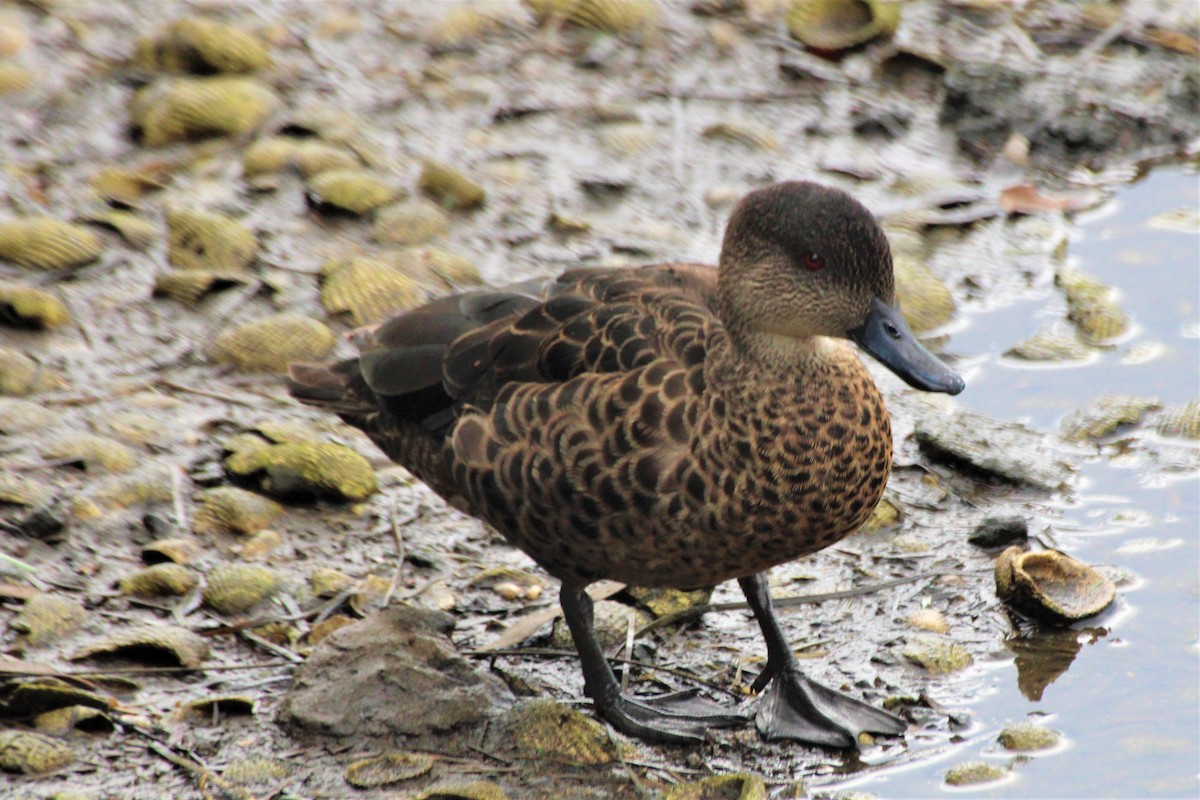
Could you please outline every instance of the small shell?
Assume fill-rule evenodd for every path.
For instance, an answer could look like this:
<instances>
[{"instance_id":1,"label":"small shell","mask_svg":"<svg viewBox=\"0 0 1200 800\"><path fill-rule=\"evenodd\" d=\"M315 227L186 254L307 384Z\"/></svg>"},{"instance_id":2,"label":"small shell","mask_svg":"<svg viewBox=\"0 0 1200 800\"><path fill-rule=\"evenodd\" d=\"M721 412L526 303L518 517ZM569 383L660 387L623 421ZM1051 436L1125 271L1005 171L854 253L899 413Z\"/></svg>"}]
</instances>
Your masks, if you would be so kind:
<instances>
[{"instance_id":1,"label":"small shell","mask_svg":"<svg viewBox=\"0 0 1200 800\"><path fill-rule=\"evenodd\" d=\"M297 361L312 361L327 355L336 344L336 336L327 326L316 320L294 313L284 312L237 325L225 330L219 334L213 344L210 356L215 363L231 364L246 372L284 373L290 363Z\"/></svg>"},{"instance_id":2,"label":"small shell","mask_svg":"<svg viewBox=\"0 0 1200 800\"><path fill-rule=\"evenodd\" d=\"M171 465L153 464L132 474L112 477L98 484L88 496L88 500L95 504L98 508L105 510L128 508L140 505L167 504L173 501L178 472Z\"/></svg>"},{"instance_id":3,"label":"small shell","mask_svg":"<svg viewBox=\"0 0 1200 800\"><path fill-rule=\"evenodd\" d=\"M648 32L658 24L660 16L659 8L653 0L524 0L525 4L533 13L538 22L543 24L557 20L563 20L584 28L615 34L630 34L640 32Z\"/></svg>"},{"instance_id":4,"label":"small shell","mask_svg":"<svg viewBox=\"0 0 1200 800\"><path fill-rule=\"evenodd\" d=\"M287 136L275 136L258 140L246 150L243 156L243 170L246 177L279 172L291 168L297 168L302 176L308 178L330 170L353 170L362 166L361 159L352 152L340 146L313 139L303 139Z\"/></svg>"},{"instance_id":5,"label":"small shell","mask_svg":"<svg viewBox=\"0 0 1200 800\"><path fill-rule=\"evenodd\" d=\"M426 160L418 182L418 189L449 209L470 210L482 206L486 198L485 189L456 169L440 163Z\"/></svg>"},{"instance_id":6,"label":"small shell","mask_svg":"<svg viewBox=\"0 0 1200 800\"><path fill-rule=\"evenodd\" d=\"M602 724L577 710L551 700L536 700L517 707L503 716L501 726L505 732L505 739L521 757L581 766L607 764L613 762L619 755L612 739Z\"/></svg>"},{"instance_id":7,"label":"small shell","mask_svg":"<svg viewBox=\"0 0 1200 800\"><path fill-rule=\"evenodd\" d=\"M266 528L283 513L283 506L261 495L238 488L225 486L206 490L197 494L196 499L199 506L195 514L193 525L194 532L203 534L226 533L249 535Z\"/></svg>"},{"instance_id":8,"label":"small shell","mask_svg":"<svg viewBox=\"0 0 1200 800\"><path fill-rule=\"evenodd\" d=\"M243 175L248 178L282 171L293 164L301 140L292 137L280 136L273 136L256 140L243 152Z\"/></svg>"},{"instance_id":9,"label":"small shell","mask_svg":"<svg viewBox=\"0 0 1200 800\"><path fill-rule=\"evenodd\" d=\"M116 209L109 209L101 212L88 214L81 219L90 224L113 231L129 246L140 251L146 250L159 239L160 232L156 225L133 212Z\"/></svg>"},{"instance_id":10,"label":"small shell","mask_svg":"<svg viewBox=\"0 0 1200 800\"><path fill-rule=\"evenodd\" d=\"M164 271L156 276L153 292L154 296L167 297L188 306L193 306L205 297L245 283L251 279L247 274L235 272L221 272L199 269L185 269Z\"/></svg>"},{"instance_id":11,"label":"small shell","mask_svg":"<svg viewBox=\"0 0 1200 800\"><path fill-rule=\"evenodd\" d=\"M113 472L124 472L134 468L138 463L138 455L133 449L110 437L78 431L64 431L49 438L39 450L44 458L56 460L69 460L82 463L85 469Z\"/></svg>"},{"instance_id":12,"label":"small shell","mask_svg":"<svg viewBox=\"0 0 1200 800\"><path fill-rule=\"evenodd\" d=\"M1156 429L1160 435L1193 439L1200 439L1200 400L1198 400L1164 410L1157 420Z\"/></svg>"},{"instance_id":13,"label":"small shell","mask_svg":"<svg viewBox=\"0 0 1200 800\"><path fill-rule=\"evenodd\" d=\"M1069 441L1082 441L1105 438L1116 433L1123 428L1138 424L1147 413L1162 408L1161 404L1154 398L1129 395L1106 395L1095 400L1064 418L1060 426L1064 437Z\"/></svg>"},{"instance_id":14,"label":"small shell","mask_svg":"<svg viewBox=\"0 0 1200 800\"><path fill-rule=\"evenodd\" d=\"M123 578L117 583L121 593L144 598L185 595L199 585L199 576L193 570L178 564L168 562L147 567Z\"/></svg>"},{"instance_id":15,"label":"small shell","mask_svg":"<svg viewBox=\"0 0 1200 800\"><path fill-rule=\"evenodd\" d=\"M399 311L413 307L423 300L426 294L416 280L383 260L370 257L357 257L341 262L330 262L322 267L323 277L319 300L330 314L348 313L357 326L383 320Z\"/></svg>"},{"instance_id":16,"label":"small shell","mask_svg":"<svg viewBox=\"0 0 1200 800\"><path fill-rule=\"evenodd\" d=\"M409 201L387 206L379 210L375 217L372 227L372 238L376 241L385 244L410 245L421 244L446 234L450 227L450 217L438 206L424 199L414 199Z\"/></svg>"},{"instance_id":17,"label":"small shell","mask_svg":"<svg viewBox=\"0 0 1200 800\"><path fill-rule=\"evenodd\" d=\"M286 779L291 772L287 762L275 759L262 757L241 759L229 762L221 774L222 778L235 784L257 786L273 783Z\"/></svg>"},{"instance_id":18,"label":"small shell","mask_svg":"<svg viewBox=\"0 0 1200 800\"><path fill-rule=\"evenodd\" d=\"M465 286L482 285L482 278L477 266L467 258L436 247L411 247L396 253L396 263L400 264L413 275L416 271L432 273L448 289L459 289Z\"/></svg>"},{"instance_id":19,"label":"small shell","mask_svg":"<svg viewBox=\"0 0 1200 800\"><path fill-rule=\"evenodd\" d=\"M713 798L729 798L737 800L767 800L768 795L763 779L756 775L742 773L712 776L693 782L679 783L669 789L662 800L709 800Z\"/></svg>"},{"instance_id":20,"label":"small shell","mask_svg":"<svg viewBox=\"0 0 1200 800\"><path fill-rule=\"evenodd\" d=\"M145 68L158 68L202 74L251 72L266 68L270 63L270 57L262 40L256 35L230 25L199 16L190 16L175 21L155 40L143 40L139 44L135 62Z\"/></svg>"},{"instance_id":21,"label":"small shell","mask_svg":"<svg viewBox=\"0 0 1200 800\"><path fill-rule=\"evenodd\" d=\"M1054 624L1067 625L1099 613L1111 604L1115 596L1115 586L1108 578L1086 565L1061 552L1053 550L1026 552L1015 546L1002 551L995 565L996 596L1029 616Z\"/></svg>"},{"instance_id":22,"label":"small shell","mask_svg":"<svg viewBox=\"0 0 1200 800\"><path fill-rule=\"evenodd\" d=\"M1089 275L1073 269L1065 269L1056 274L1055 281L1065 294L1068 308L1068 319L1075 324L1085 342L1093 344L1102 343L1122 335L1129 329L1130 319L1114 300L1114 290Z\"/></svg>"},{"instance_id":23,"label":"small shell","mask_svg":"<svg viewBox=\"0 0 1200 800\"><path fill-rule=\"evenodd\" d=\"M954 315L956 308L952 295L943 281L920 260L897 254L894 261L895 275L895 289L904 317L914 332L920 334L937 328L947 323Z\"/></svg>"},{"instance_id":24,"label":"small shell","mask_svg":"<svg viewBox=\"0 0 1200 800\"><path fill-rule=\"evenodd\" d=\"M160 179L163 175L163 170L155 167L147 168L131 168L107 166L98 170L90 179L90 185L100 198L106 201L132 206L140 200L148 193L158 191L166 187Z\"/></svg>"},{"instance_id":25,"label":"small shell","mask_svg":"<svg viewBox=\"0 0 1200 800\"><path fill-rule=\"evenodd\" d=\"M188 716L207 721L233 716L253 716L255 709L254 700L246 697L238 696L215 696L191 701L183 705L179 712L179 717Z\"/></svg>"},{"instance_id":26,"label":"small shell","mask_svg":"<svg viewBox=\"0 0 1200 800\"><path fill-rule=\"evenodd\" d=\"M83 226L47 217L26 217L0 223L0 258L27 268L54 271L63 270L87 264L98 259L102 252L102 242L89 230Z\"/></svg>"},{"instance_id":27,"label":"small shell","mask_svg":"<svg viewBox=\"0 0 1200 800\"><path fill-rule=\"evenodd\" d=\"M854 47L883 35L891 35L898 27L900 16L900 4L883 0L793 0L787 12L787 28L790 35L814 50L836 52Z\"/></svg>"},{"instance_id":28,"label":"small shell","mask_svg":"<svg viewBox=\"0 0 1200 800\"><path fill-rule=\"evenodd\" d=\"M40 733L56 736L66 736L75 731L107 734L115 730L115 725L108 714L96 708L85 706L69 706L37 715L33 721L34 726Z\"/></svg>"},{"instance_id":29,"label":"small shell","mask_svg":"<svg viewBox=\"0 0 1200 800\"><path fill-rule=\"evenodd\" d=\"M0 347L0 396L19 396L39 393L61 387L64 383L61 376L15 349Z\"/></svg>"},{"instance_id":30,"label":"small shell","mask_svg":"<svg viewBox=\"0 0 1200 800\"><path fill-rule=\"evenodd\" d=\"M701 136L710 139L715 139L745 145L754 149L769 151L777 151L779 147L778 140L771 130L750 121L726 120L708 126L702 130Z\"/></svg>"},{"instance_id":31,"label":"small shell","mask_svg":"<svg viewBox=\"0 0 1200 800\"><path fill-rule=\"evenodd\" d=\"M479 780L475 781L454 781L440 782L416 795L411 796L410 800L510 800L509 796L500 785L490 781Z\"/></svg>"},{"instance_id":32,"label":"small shell","mask_svg":"<svg viewBox=\"0 0 1200 800\"><path fill-rule=\"evenodd\" d=\"M70 746L59 740L37 733L23 731L9 730L0 732L0 770L26 774L41 774L61 769L72 763L75 758L74 752Z\"/></svg>"},{"instance_id":33,"label":"small shell","mask_svg":"<svg viewBox=\"0 0 1200 800\"><path fill-rule=\"evenodd\" d=\"M258 241L252 232L240 223L222 214L190 209L173 209L165 214L168 231L168 261L179 269L201 269L219 272L238 272L248 269L258 254Z\"/></svg>"},{"instance_id":34,"label":"small shell","mask_svg":"<svg viewBox=\"0 0 1200 800\"><path fill-rule=\"evenodd\" d=\"M202 78L182 78L160 81L138 90L131 103L130 112L132 121L147 146L157 147L172 143L212 137L245 134L256 128L279 104L278 98L267 86L250 78L217 76Z\"/></svg>"},{"instance_id":35,"label":"small shell","mask_svg":"<svg viewBox=\"0 0 1200 800\"><path fill-rule=\"evenodd\" d=\"M205 604L222 614L241 614L276 593L281 587L281 575L275 570L257 564L227 564L215 568L207 577L203 597Z\"/></svg>"},{"instance_id":36,"label":"small shell","mask_svg":"<svg viewBox=\"0 0 1200 800\"><path fill-rule=\"evenodd\" d=\"M5 686L6 701L3 705L5 716L31 716L54 710L70 707L89 707L106 711L110 706L109 698L104 695L78 688L58 679L47 677L17 682Z\"/></svg>"},{"instance_id":37,"label":"small shell","mask_svg":"<svg viewBox=\"0 0 1200 800\"><path fill-rule=\"evenodd\" d=\"M344 777L347 783L359 789L372 788L411 779L429 772L433 765L433 758L425 753L389 752L378 756L353 762L345 770Z\"/></svg>"},{"instance_id":38,"label":"small shell","mask_svg":"<svg viewBox=\"0 0 1200 800\"><path fill-rule=\"evenodd\" d=\"M362 160L357 154L340 146L314 139L300 141L294 156L294 163L304 177L309 178L333 170L353 170L362 167Z\"/></svg>"},{"instance_id":39,"label":"small shell","mask_svg":"<svg viewBox=\"0 0 1200 800\"><path fill-rule=\"evenodd\" d=\"M327 567L319 567L313 571L309 578L309 585L314 595L319 598L330 598L347 589L355 583L354 578L338 570Z\"/></svg>"},{"instance_id":40,"label":"small shell","mask_svg":"<svg viewBox=\"0 0 1200 800\"><path fill-rule=\"evenodd\" d=\"M208 657L209 649L205 639L192 631L174 625L151 624L115 633L79 651L72 656L72 661L98 657L125 658L143 663L162 663L191 668L197 667Z\"/></svg>"},{"instance_id":41,"label":"small shell","mask_svg":"<svg viewBox=\"0 0 1200 800\"><path fill-rule=\"evenodd\" d=\"M61 415L38 403L28 400L9 398L0 398L0 434L13 434L49 428L57 424ZM3 363L0 358L0 369Z\"/></svg>"},{"instance_id":42,"label":"small shell","mask_svg":"<svg viewBox=\"0 0 1200 800\"><path fill-rule=\"evenodd\" d=\"M400 190L370 171L361 169L331 169L316 174L308 180L309 196L314 204L357 215L365 215L395 200L400 194Z\"/></svg>"},{"instance_id":43,"label":"small shell","mask_svg":"<svg viewBox=\"0 0 1200 800\"><path fill-rule=\"evenodd\" d=\"M170 562L180 564L187 563L195 559L201 550L199 543L194 539L178 537L157 540L144 546L141 553L143 562L150 565Z\"/></svg>"},{"instance_id":44,"label":"small shell","mask_svg":"<svg viewBox=\"0 0 1200 800\"><path fill-rule=\"evenodd\" d=\"M53 643L78 628L87 617L88 613L80 603L73 599L47 593L39 594L28 600L20 613L10 621L10 626L14 629L25 633L26 642L31 646L39 647Z\"/></svg>"},{"instance_id":45,"label":"small shell","mask_svg":"<svg viewBox=\"0 0 1200 800\"><path fill-rule=\"evenodd\" d=\"M319 442L304 442L267 445L234 453L225 459L225 465L231 474L243 477L257 476L265 491L275 496L292 497L320 496L353 501L365 499L377 489L374 472L367 460L355 451L343 445Z\"/></svg>"},{"instance_id":46,"label":"small shell","mask_svg":"<svg viewBox=\"0 0 1200 800\"><path fill-rule=\"evenodd\" d=\"M265 529L252 534L240 549L240 556L246 560L256 560L261 559L284 544L286 540L283 534L275 530Z\"/></svg>"},{"instance_id":47,"label":"small shell","mask_svg":"<svg viewBox=\"0 0 1200 800\"><path fill-rule=\"evenodd\" d=\"M15 326L39 329L47 329L57 327L70 319L69 313L64 303L56 296L45 290L21 284L0 283L0 323Z\"/></svg>"}]
</instances>

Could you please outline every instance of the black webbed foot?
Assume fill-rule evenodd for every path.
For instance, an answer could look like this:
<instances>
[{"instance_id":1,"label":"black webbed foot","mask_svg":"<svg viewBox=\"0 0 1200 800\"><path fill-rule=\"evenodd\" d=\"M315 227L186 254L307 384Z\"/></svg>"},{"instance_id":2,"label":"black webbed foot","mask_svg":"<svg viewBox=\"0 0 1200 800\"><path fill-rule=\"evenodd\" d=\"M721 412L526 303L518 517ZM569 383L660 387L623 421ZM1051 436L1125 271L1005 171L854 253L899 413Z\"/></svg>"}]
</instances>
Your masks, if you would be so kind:
<instances>
[{"instance_id":1,"label":"black webbed foot","mask_svg":"<svg viewBox=\"0 0 1200 800\"><path fill-rule=\"evenodd\" d=\"M756 725L761 735L768 740L791 739L827 746L847 748L857 746L859 732L867 732L896 735L903 733L907 726L900 718L810 680L798 668L781 669L771 682L756 715Z\"/></svg>"}]
</instances>

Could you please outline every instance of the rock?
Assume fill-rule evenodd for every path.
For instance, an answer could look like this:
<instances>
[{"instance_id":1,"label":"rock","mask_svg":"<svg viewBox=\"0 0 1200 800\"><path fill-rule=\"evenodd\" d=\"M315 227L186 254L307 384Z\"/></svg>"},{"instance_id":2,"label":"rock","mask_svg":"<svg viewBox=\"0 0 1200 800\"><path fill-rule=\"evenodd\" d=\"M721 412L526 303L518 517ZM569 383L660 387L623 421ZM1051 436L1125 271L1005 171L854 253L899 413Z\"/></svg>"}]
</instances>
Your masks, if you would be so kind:
<instances>
[{"instance_id":1,"label":"rock","mask_svg":"<svg viewBox=\"0 0 1200 800\"><path fill-rule=\"evenodd\" d=\"M948 770L945 776L945 782L951 786L970 786L1000 780L1007 776L1009 772L1006 768L980 761L971 761L956 765Z\"/></svg>"},{"instance_id":2,"label":"rock","mask_svg":"<svg viewBox=\"0 0 1200 800\"><path fill-rule=\"evenodd\" d=\"M979 471L1018 483L1049 491L1057 491L1065 488L1076 470L1072 465L1055 455L1056 440L1019 424L1002 422L980 414L961 412L953 415L929 414L919 420L914 431L916 439L922 450L933 458L966 464Z\"/></svg>"},{"instance_id":3,"label":"rock","mask_svg":"<svg viewBox=\"0 0 1200 800\"><path fill-rule=\"evenodd\" d=\"M985 518L972 532L968 537L969 543L982 548L995 548L1025 541L1028 536L1028 522L1023 517L1015 516L994 516Z\"/></svg>"},{"instance_id":4,"label":"rock","mask_svg":"<svg viewBox=\"0 0 1200 800\"><path fill-rule=\"evenodd\" d=\"M1062 737L1059 732L1036 724L1026 722L1009 726L1003 729L998 737L999 744L1007 750L1026 752L1045 750L1057 746Z\"/></svg>"},{"instance_id":5,"label":"rock","mask_svg":"<svg viewBox=\"0 0 1200 800\"><path fill-rule=\"evenodd\" d=\"M514 751L518 757L580 766L607 764L615 761L620 754L604 725L576 710L551 700L543 699L525 703L505 714L498 725L494 747Z\"/></svg>"},{"instance_id":6,"label":"rock","mask_svg":"<svg viewBox=\"0 0 1200 800\"><path fill-rule=\"evenodd\" d=\"M455 622L447 613L396 606L356 624L339 629L324 639L298 671L292 686L281 705L280 720L291 728L337 737L425 734L483 721L495 707L511 702L511 694L500 679L479 669L456 653L448 637Z\"/></svg>"},{"instance_id":7,"label":"rock","mask_svg":"<svg viewBox=\"0 0 1200 800\"><path fill-rule=\"evenodd\" d=\"M973 664L973 659L970 653L960 644L942 636L934 635L917 635L910 638L902 653L905 658L937 675L946 674L963 669Z\"/></svg>"}]
</instances>

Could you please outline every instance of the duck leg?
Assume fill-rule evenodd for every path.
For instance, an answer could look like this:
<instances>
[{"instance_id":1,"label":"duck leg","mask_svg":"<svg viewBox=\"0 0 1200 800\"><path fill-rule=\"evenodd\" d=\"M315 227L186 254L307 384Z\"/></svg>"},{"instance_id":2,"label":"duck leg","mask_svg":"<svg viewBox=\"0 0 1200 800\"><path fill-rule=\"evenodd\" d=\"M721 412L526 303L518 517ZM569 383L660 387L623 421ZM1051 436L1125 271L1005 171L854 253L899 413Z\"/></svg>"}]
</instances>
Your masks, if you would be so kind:
<instances>
[{"instance_id":1,"label":"duck leg","mask_svg":"<svg viewBox=\"0 0 1200 800\"><path fill-rule=\"evenodd\" d=\"M809 680L802 672L773 611L765 572L738 580L764 635L768 653L768 663L752 687L756 692L771 684L756 715L756 726L765 739L790 739L834 747L857 747L859 733L864 731L888 734L901 734L906 728L906 722L893 715Z\"/></svg>"},{"instance_id":2,"label":"duck leg","mask_svg":"<svg viewBox=\"0 0 1200 800\"><path fill-rule=\"evenodd\" d=\"M560 603L581 660L585 683L585 692L593 701L599 715L615 728L625 734L648 741L683 744L694 744L703 741L707 729L741 726L749 719L698 696L695 689L651 697L631 697L624 695L595 635L593 625L593 602L584 590L564 585L560 592Z\"/></svg>"}]
</instances>

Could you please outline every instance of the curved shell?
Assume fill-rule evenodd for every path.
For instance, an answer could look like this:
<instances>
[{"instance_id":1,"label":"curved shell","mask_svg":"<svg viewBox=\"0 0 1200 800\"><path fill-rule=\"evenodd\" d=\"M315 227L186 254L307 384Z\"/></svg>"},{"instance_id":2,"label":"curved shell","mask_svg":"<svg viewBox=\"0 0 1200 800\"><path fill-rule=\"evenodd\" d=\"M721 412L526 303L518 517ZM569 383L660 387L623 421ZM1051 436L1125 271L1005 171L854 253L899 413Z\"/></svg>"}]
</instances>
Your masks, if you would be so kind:
<instances>
[{"instance_id":1,"label":"curved shell","mask_svg":"<svg viewBox=\"0 0 1200 800\"><path fill-rule=\"evenodd\" d=\"M219 272L236 272L244 270L252 264L258 253L258 240L250 230L235 220L222 214L192 209L172 209L165 216L168 232L168 261L179 269L204 269Z\"/></svg>"},{"instance_id":2,"label":"curved shell","mask_svg":"<svg viewBox=\"0 0 1200 800\"><path fill-rule=\"evenodd\" d=\"M38 733L16 730L0 731L0 770L28 774L41 774L61 769L72 763L75 758L73 749L63 741Z\"/></svg>"},{"instance_id":3,"label":"curved shell","mask_svg":"<svg viewBox=\"0 0 1200 800\"><path fill-rule=\"evenodd\" d=\"M6 62L0 62L0 97L25 91L33 87L35 83L35 77L32 71L17 64Z\"/></svg>"},{"instance_id":4,"label":"curved shell","mask_svg":"<svg viewBox=\"0 0 1200 800\"><path fill-rule=\"evenodd\" d=\"M321 283L320 301L329 313L349 313L356 326L382 320L390 314L414 306L424 298L425 294L418 282L386 261L368 257L356 257L343 262L329 262L321 270L326 274Z\"/></svg>"},{"instance_id":5,"label":"curved shell","mask_svg":"<svg viewBox=\"0 0 1200 800\"><path fill-rule=\"evenodd\" d=\"M1098 614L1111 604L1115 596L1115 585L1107 578L1088 566L1059 551L1024 552L1018 547L1010 547L1001 553L995 565L995 578L997 597L1031 617L1055 624L1064 625Z\"/></svg>"},{"instance_id":6,"label":"curved shell","mask_svg":"<svg viewBox=\"0 0 1200 800\"><path fill-rule=\"evenodd\" d=\"M944 282L920 260L897 254L894 259L895 291L905 318L914 332L919 334L935 329L949 322L956 310L952 294Z\"/></svg>"},{"instance_id":7,"label":"curved shell","mask_svg":"<svg viewBox=\"0 0 1200 800\"><path fill-rule=\"evenodd\" d=\"M393 201L401 194L398 189L368 170L356 169L332 169L320 172L309 179L308 184L310 196L315 203L357 215L367 214Z\"/></svg>"},{"instance_id":8,"label":"curved shell","mask_svg":"<svg viewBox=\"0 0 1200 800\"><path fill-rule=\"evenodd\" d=\"M332 170L356 169L362 166L361 159L354 153L340 146L314 139L304 139L287 136L274 136L258 140L246 150L243 156L243 170L246 177L278 172L294 167L307 178Z\"/></svg>"},{"instance_id":9,"label":"curved shell","mask_svg":"<svg viewBox=\"0 0 1200 800\"><path fill-rule=\"evenodd\" d=\"M209 649L206 640L198 634L184 628L172 625L152 624L118 632L82 649L72 656L72 660L79 660L101 656L127 658L145 663L168 662L178 666L196 668L208 657Z\"/></svg>"},{"instance_id":10,"label":"curved shell","mask_svg":"<svg viewBox=\"0 0 1200 800\"><path fill-rule=\"evenodd\" d=\"M129 168L113 166L107 166L101 168L90 177L90 186L103 200L128 205L132 205L140 200L147 193L163 189L166 185L159 179L163 174L163 169L153 166L149 167Z\"/></svg>"},{"instance_id":11,"label":"curved shell","mask_svg":"<svg viewBox=\"0 0 1200 800\"><path fill-rule=\"evenodd\" d=\"M833 52L844 50L867 42L879 36L892 34L899 24L900 4L883 0L794 0L788 8L786 25L790 35L815 50Z\"/></svg>"},{"instance_id":12,"label":"curved shell","mask_svg":"<svg viewBox=\"0 0 1200 800\"><path fill-rule=\"evenodd\" d=\"M1076 326L1085 342L1092 344L1103 343L1120 336L1128 331L1131 322L1129 317L1116 302L1114 290L1093 277L1075 269L1064 269L1055 275L1055 282L1063 291L1067 301L1068 319Z\"/></svg>"},{"instance_id":13,"label":"curved shell","mask_svg":"<svg viewBox=\"0 0 1200 800\"><path fill-rule=\"evenodd\" d=\"M281 577L274 569L254 564L230 564L217 567L206 578L206 586L203 592L203 600L206 605L223 614L238 614L246 611L276 593L281 585Z\"/></svg>"},{"instance_id":14,"label":"curved shell","mask_svg":"<svg viewBox=\"0 0 1200 800\"><path fill-rule=\"evenodd\" d=\"M377 489L374 471L366 459L351 448L339 444L319 442L297 442L266 445L233 453L225 459L225 467L232 475L244 477L259 476L264 490L276 496L320 496L352 501L363 500Z\"/></svg>"},{"instance_id":15,"label":"curved shell","mask_svg":"<svg viewBox=\"0 0 1200 800\"><path fill-rule=\"evenodd\" d=\"M1198 400L1164 410L1157 420L1156 427L1157 432L1164 436L1180 437L1190 439L1200 439L1200 400Z\"/></svg>"},{"instance_id":16,"label":"curved shell","mask_svg":"<svg viewBox=\"0 0 1200 800\"><path fill-rule=\"evenodd\" d=\"M98 469L110 472L125 472L134 468L138 462L137 453L126 445L110 437L78 431L64 431L45 442L40 450L43 457L50 459L68 459L80 462L89 470Z\"/></svg>"},{"instance_id":17,"label":"curved shell","mask_svg":"<svg viewBox=\"0 0 1200 800\"><path fill-rule=\"evenodd\" d=\"M199 505L194 517L193 530L197 533L232 533L248 535L264 529L283 513L283 506L261 495L235 487L223 486L207 490L197 494L196 499Z\"/></svg>"},{"instance_id":18,"label":"curved shell","mask_svg":"<svg viewBox=\"0 0 1200 800\"><path fill-rule=\"evenodd\" d=\"M252 131L280 104L277 96L265 85L250 78L218 76L202 78L180 78L157 82L141 89L134 95L130 110L131 119L146 145L152 147L209 137L243 134Z\"/></svg>"},{"instance_id":19,"label":"curved shell","mask_svg":"<svg viewBox=\"0 0 1200 800\"><path fill-rule=\"evenodd\" d=\"M167 297L188 306L194 305L207 296L245 283L251 278L244 273L199 269L182 269L163 272L156 275L153 291L154 296Z\"/></svg>"},{"instance_id":20,"label":"curved shell","mask_svg":"<svg viewBox=\"0 0 1200 800\"><path fill-rule=\"evenodd\" d=\"M612 763L619 755L612 739L602 724L574 709L551 700L536 700L522 705L505 715L502 723L506 732L506 738L522 757L582 766Z\"/></svg>"},{"instance_id":21,"label":"curved shell","mask_svg":"<svg viewBox=\"0 0 1200 800\"><path fill-rule=\"evenodd\" d=\"M411 779L429 772L433 765L433 758L427 754L396 751L353 762L346 769L344 775L345 780L354 787L362 789L375 787Z\"/></svg>"},{"instance_id":22,"label":"curved shell","mask_svg":"<svg viewBox=\"0 0 1200 800\"><path fill-rule=\"evenodd\" d=\"M450 217L438 206L424 199L414 199L409 201L391 205L379 210L375 217L372 228L372 238L376 241L385 244L412 245L423 243L447 233L450 226Z\"/></svg>"},{"instance_id":23,"label":"curved shell","mask_svg":"<svg viewBox=\"0 0 1200 800\"><path fill-rule=\"evenodd\" d=\"M190 16L174 21L157 39L140 41L134 60L139 66L205 74L214 73L243 73L262 69L270 65L270 56L263 41L256 35L233 26L200 16Z\"/></svg>"},{"instance_id":24,"label":"curved shell","mask_svg":"<svg viewBox=\"0 0 1200 800\"><path fill-rule=\"evenodd\" d=\"M22 610L10 623L12 628L25 633L27 643L31 646L43 646L53 643L74 630L87 618L87 612L79 602L73 599L43 592L29 599Z\"/></svg>"},{"instance_id":25,"label":"curved shell","mask_svg":"<svg viewBox=\"0 0 1200 800\"><path fill-rule=\"evenodd\" d=\"M418 187L422 192L436 200L444 206L453 209L469 210L482 206L486 198L486 192L481 186L453 167L433 161L426 160L418 182Z\"/></svg>"},{"instance_id":26,"label":"curved shell","mask_svg":"<svg viewBox=\"0 0 1200 800\"><path fill-rule=\"evenodd\" d=\"M96 235L83 226L47 217L35 216L0 222L0 258L27 268L56 271L84 265L96 260L102 254L102 245Z\"/></svg>"},{"instance_id":27,"label":"curved shell","mask_svg":"<svg viewBox=\"0 0 1200 800\"><path fill-rule=\"evenodd\" d=\"M657 4L651 0L525 0L525 5L532 11L538 22L542 24L556 20L564 20L581 27L608 33L624 34L650 30L658 23L660 14Z\"/></svg>"},{"instance_id":28,"label":"curved shell","mask_svg":"<svg viewBox=\"0 0 1200 800\"><path fill-rule=\"evenodd\" d=\"M108 209L86 215L81 221L113 231L129 246L138 250L147 250L159 237L159 228L153 223L133 212L117 209Z\"/></svg>"},{"instance_id":29,"label":"curved shell","mask_svg":"<svg viewBox=\"0 0 1200 800\"><path fill-rule=\"evenodd\" d=\"M150 566L122 578L118 581L118 588L124 594L147 598L187 594L199 584L199 576L193 570L178 564L168 562Z\"/></svg>"},{"instance_id":30,"label":"curved shell","mask_svg":"<svg viewBox=\"0 0 1200 800\"><path fill-rule=\"evenodd\" d=\"M21 284L0 283L0 324L4 324L41 329L54 328L69 320L70 316L65 304L53 294L42 289Z\"/></svg>"},{"instance_id":31,"label":"curved shell","mask_svg":"<svg viewBox=\"0 0 1200 800\"><path fill-rule=\"evenodd\" d=\"M311 360L325 356L336 345L336 336L327 326L316 320L295 313L285 312L227 328L217 337L212 347L211 356L214 362L232 364L245 372L283 373L291 362Z\"/></svg>"},{"instance_id":32,"label":"curved shell","mask_svg":"<svg viewBox=\"0 0 1200 800\"><path fill-rule=\"evenodd\" d=\"M171 563L183 564L192 561L200 552L200 546L196 540L182 537L173 537L164 539L159 539L144 546L141 553L143 561L148 564Z\"/></svg>"},{"instance_id":33,"label":"curved shell","mask_svg":"<svg viewBox=\"0 0 1200 800\"><path fill-rule=\"evenodd\" d=\"M61 376L19 351L10 348L0 347L0 396L28 395L61 387L63 383Z\"/></svg>"}]
</instances>

